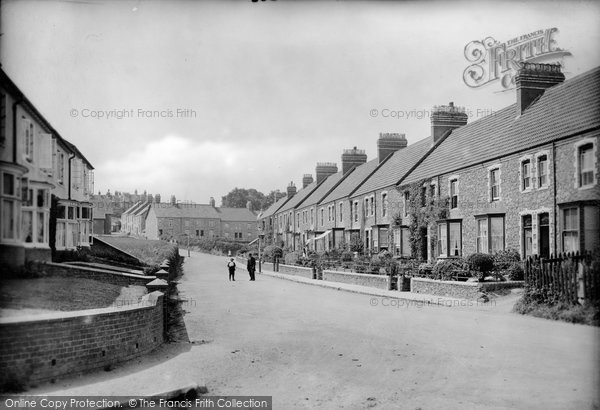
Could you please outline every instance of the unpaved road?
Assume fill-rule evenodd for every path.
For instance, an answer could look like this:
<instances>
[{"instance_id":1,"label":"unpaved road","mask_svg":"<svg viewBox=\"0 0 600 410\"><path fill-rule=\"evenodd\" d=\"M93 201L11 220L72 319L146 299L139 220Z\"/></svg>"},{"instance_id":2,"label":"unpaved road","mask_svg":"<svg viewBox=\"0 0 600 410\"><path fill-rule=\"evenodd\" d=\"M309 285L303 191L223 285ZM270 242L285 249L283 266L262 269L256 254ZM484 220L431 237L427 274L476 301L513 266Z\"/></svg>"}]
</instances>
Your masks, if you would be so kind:
<instances>
[{"instance_id":1,"label":"unpaved road","mask_svg":"<svg viewBox=\"0 0 600 410\"><path fill-rule=\"evenodd\" d=\"M271 395L275 409L302 408L351 408L452 409L456 408L533 409L585 409L597 404L598 368L598 328L556 322L497 311L440 307L394 307L378 305L374 307L371 296L354 294L258 275L256 282L250 282L246 271L239 264L235 282L227 281L226 258L193 253L185 262L185 274L179 286L182 295L190 300L186 306L185 323L190 340L197 343L186 356L195 363L198 377L203 377L211 395Z\"/></svg>"}]
</instances>

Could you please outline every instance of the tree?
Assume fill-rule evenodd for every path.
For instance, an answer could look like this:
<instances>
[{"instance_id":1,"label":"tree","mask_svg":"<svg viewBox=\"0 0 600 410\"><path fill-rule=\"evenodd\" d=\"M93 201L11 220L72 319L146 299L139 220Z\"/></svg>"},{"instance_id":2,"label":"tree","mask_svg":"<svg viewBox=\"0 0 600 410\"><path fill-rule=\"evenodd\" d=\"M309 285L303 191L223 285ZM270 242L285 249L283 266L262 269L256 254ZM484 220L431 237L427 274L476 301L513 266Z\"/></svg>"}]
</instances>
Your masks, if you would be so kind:
<instances>
[{"instance_id":1,"label":"tree","mask_svg":"<svg viewBox=\"0 0 600 410\"><path fill-rule=\"evenodd\" d=\"M252 209L255 211L265 210L273 203L275 198L279 199L284 196L283 194L278 191L272 191L267 195L264 194L252 188L251 189L239 188L236 187L226 195L222 197L222 207L245 208L249 200L252 205Z\"/></svg>"}]
</instances>

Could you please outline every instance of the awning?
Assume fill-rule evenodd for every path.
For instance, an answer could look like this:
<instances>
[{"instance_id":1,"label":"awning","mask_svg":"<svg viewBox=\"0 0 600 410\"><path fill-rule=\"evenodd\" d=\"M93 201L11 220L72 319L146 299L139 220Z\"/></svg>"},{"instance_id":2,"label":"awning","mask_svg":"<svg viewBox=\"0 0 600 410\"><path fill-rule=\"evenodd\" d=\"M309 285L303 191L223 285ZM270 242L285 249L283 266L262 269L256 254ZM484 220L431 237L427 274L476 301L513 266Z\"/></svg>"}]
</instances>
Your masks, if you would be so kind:
<instances>
[{"instance_id":1,"label":"awning","mask_svg":"<svg viewBox=\"0 0 600 410\"><path fill-rule=\"evenodd\" d=\"M259 238L257 238L252 241L247 244L250 245L251 245L259 240Z\"/></svg>"},{"instance_id":2,"label":"awning","mask_svg":"<svg viewBox=\"0 0 600 410\"><path fill-rule=\"evenodd\" d=\"M309 243L313 241L313 238L308 239L305 243L305 245L311 244Z\"/></svg>"},{"instance_id":3,"label":"awning","mask_svg":"<svg viewBox=\"0 0 600 410\"><path fill-rule=\"evenodd\" d=\"M321 234L314 238L316 240L322 239L323 238L330 234L331 234L331 232L333 231L329 230L327 231L322 234Z\"/></svg>"}]
</instances>

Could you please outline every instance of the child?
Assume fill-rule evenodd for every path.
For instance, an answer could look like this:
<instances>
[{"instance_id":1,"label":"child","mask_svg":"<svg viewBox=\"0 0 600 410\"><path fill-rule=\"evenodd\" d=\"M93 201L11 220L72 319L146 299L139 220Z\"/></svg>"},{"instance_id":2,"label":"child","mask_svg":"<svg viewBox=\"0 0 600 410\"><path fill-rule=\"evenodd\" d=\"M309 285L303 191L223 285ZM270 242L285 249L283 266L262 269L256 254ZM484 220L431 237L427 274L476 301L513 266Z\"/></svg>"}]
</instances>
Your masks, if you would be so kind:
<instances>
[{"instance_id":1,"label":"child","mask_svg":"<svg viewBox=\"0 0 600 410\"><path fill-rule=\"evenodd\" d=\"M235 281L234 277L235 273L236 265L233 258L231 258L227 265L229 270L229 281Z\"/></svg>"}]
</instances>

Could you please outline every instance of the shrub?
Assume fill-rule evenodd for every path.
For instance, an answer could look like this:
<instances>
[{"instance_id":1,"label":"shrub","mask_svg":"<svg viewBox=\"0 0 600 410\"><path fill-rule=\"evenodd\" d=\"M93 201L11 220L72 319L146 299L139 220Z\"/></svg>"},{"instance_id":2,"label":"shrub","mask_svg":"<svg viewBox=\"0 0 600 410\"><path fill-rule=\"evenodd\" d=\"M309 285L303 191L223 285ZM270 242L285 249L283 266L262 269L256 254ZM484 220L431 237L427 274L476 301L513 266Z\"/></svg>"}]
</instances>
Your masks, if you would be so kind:
<instances>
[{"instance_id":1,"label":"shrub","mask_svg":"<svg viewBox=\"0 0 600 410\"><path fill-rule=\"evenodd\" d=\"M284 263L288 265L300 265L301 261L302 253L298 251L293 251L295 252L289 252L285 254L284 259Z\"/></svg>"},{"instance_id":2,"label":"shrub","mask_svg":"<svg viewBox=\"0 0 600 410\"><path fill-rule=\"evenodd\" d=\"M492 255L480 253L475 253L468 256L465 261L468 264L469 270L477 272L477 276L481 282L494 268L494 259Z\"/></svg>"},{"instance_id":3,"label":"shrub","mask_svg":"<svg viewBox=\"0 0 600 410\"><path fill-rule=\"evenodd\" d=\"M350 262L352 261L354 256L352 252L348 251L344 251L341 256L341 260L344 262Z\"/></svg>"},{"instance_id":4,"label":"shrub","mask_svg":"<svg viewBox=\"0 0 600 410\"><path fill-rule=\"evenodd\" d=\"M424 276L430 276L434 267L432 264L428 263L421 263L418 267L418 271L419 275Z\"/></svg>"},{"instance_id":5,"label":"shrub","mask_svg":"<svg viewBox=\"0 0 600 410\"><path fill-rule=\"evenodd\" d=\"M432 273L434 279L445 280L454 280L458 271L465 271L464 267L464 263L462 259L450 259L446 260L439 260L433 268ZM465 276L462 273L461 276Z\"/></svg>"},{"instance_id":6,"label":"shrub","mask_svg":"<svg viewBox=\"0 0 600 410\"><path fill-rule=\"evenodd\" d=\"M270 245L266 247L265 247L263 255L265 259L269 260L273 260L274 257L280 257L280 259L283 255L283 251L281 248L274 245Z\"/></svg>"},{"instance_id":7,"label":"shrub","mask_svg":"<svg viewBox=\"0 0 600 410\"><path fill-rule=\"evenodd\" d=\"M509 280L516 281L520 281L524 280L524 270L520 262L514 262L508 269L508 274Z\"/></svg>"},{"instance_id":8,"label":"shrub","mask_svg":"<svg viewBox=\"0 0 600 410\"><path fill-rule=\"evenodd\" d=\"M519 252L514 249L506 249L508 250L498 251L493 255L494 263L494 270L499 271L503 270L507 270L511 268L515 262L520 262L520 256Z\"/></svg>"}]
</instances>

